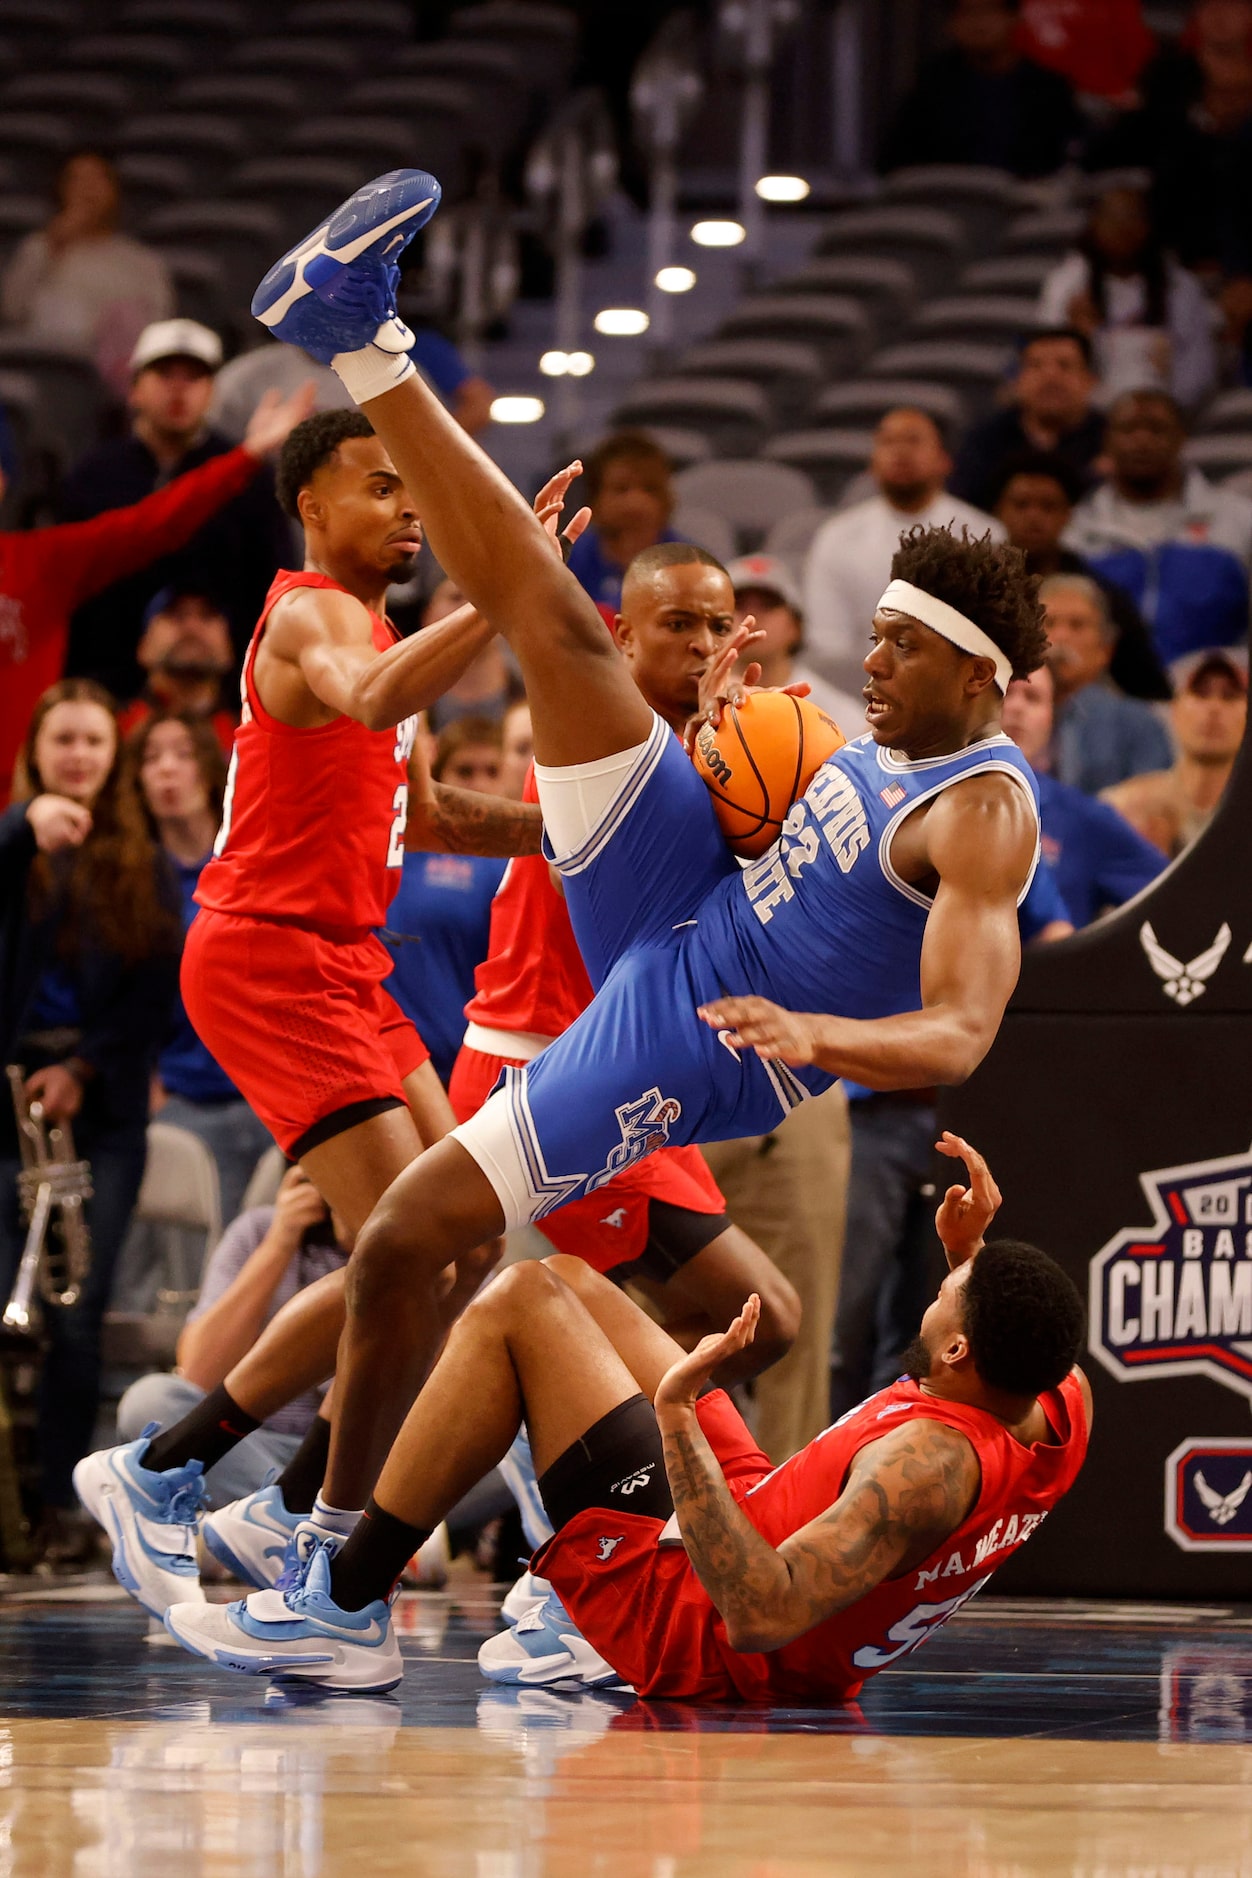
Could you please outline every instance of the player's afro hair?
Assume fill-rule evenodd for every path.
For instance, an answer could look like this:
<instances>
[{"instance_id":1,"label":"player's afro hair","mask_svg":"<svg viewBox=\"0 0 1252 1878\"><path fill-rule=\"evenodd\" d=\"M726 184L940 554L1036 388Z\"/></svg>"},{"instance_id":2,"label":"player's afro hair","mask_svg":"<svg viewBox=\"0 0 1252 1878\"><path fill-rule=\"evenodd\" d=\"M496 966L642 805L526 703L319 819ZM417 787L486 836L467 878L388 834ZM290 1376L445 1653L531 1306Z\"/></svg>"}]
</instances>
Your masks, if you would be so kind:
<instances>
[{"instance_id":1,"label":"player's afro hair","mask_svg":"<svg viewBox=\"0 0 1252 1878\"><path fill-rule=\"evenodd\" d=\"M1023 678L1043 664L1049 647L1038 597L1038 579L1028 574L1024 552L987 534L973 537L964 526L959 535L947 527L915 525L903 534L891 564L891 576L910 583L955 608L982 629L1010 660L1014 678Z\"/></svg>"},{"instance_id":2,"label":"player's afro hair","mask_svg":"<svg viewBox=\"0 0 1252 1878\"><path fill-rule=\"evenodd\" d=\"M366 438L375 434L367 418L358 410L337 409L314 414L294 427L279 454L275 474L276 494L282 509L294 521L299 521L298 496L301 489L307 486L318 469L332 458L341 444L351 438Z\"/></svg>"},{"instance_id":3,"label":"player's afro hair","mask_svg":"<svg viewBox=\"0 0 1252 1878\"><path fill-rule=\"evenodd\" d=\"M987 1386L1020 1397L1031 1397L1058 1386L1075 1362L1083 1343L1085 1316L1082 1300L1072 1280L1052 1258L1031 1244L1002 1239L986 1245L976 1257L962 1293L963 1323L976 1371Z\"/></svg>"}]
</instances>

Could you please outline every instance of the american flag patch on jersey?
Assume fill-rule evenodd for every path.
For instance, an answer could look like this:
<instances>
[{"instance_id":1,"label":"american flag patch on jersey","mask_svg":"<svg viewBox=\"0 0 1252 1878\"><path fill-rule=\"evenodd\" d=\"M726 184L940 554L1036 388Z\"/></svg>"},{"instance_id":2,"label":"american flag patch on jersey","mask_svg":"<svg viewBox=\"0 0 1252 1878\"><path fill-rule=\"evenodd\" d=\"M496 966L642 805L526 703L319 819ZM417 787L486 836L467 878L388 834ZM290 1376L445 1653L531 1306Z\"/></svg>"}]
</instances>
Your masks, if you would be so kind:
<instances>
[{"instance_id":1,"label":"american flag patch on jersey","mask_svg":"<svg viewBox=\"0 0 1252 1878\"><path fill-rule=\"evenodd\" d=\"M887 807L894 808L906 799L907 792L903 785L897 782L889 785L880 791L880 798Z\"/></svg>"}]
</instances>

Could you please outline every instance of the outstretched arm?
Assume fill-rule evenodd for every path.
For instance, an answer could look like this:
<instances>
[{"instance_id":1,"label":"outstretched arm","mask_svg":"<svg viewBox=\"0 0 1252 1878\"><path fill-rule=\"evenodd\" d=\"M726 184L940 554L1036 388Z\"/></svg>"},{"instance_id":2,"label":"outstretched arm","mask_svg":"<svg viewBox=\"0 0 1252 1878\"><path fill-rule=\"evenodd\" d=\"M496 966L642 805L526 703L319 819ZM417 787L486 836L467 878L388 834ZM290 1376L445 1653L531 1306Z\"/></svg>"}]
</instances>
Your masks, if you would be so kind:
<instances>
[{"instance_id":1,"label":"outstretched arm","mask_svg":"<svg viewBox=\"0 0 1252 1878\"><path fill-rule=\"evenodd\" d=\"M410 794L404 846L410 851L446 852L503 858L540 853L543 827L539 805L457 788L433 781L419 738L415 744L409 767Z\"/></svg>"},{"instance_id":2,"label":"outstretched arm","mask_svg":"<svg viewBox=\"0 0 1252 1878\"><path fill-rule=\"evenodd\" d=\"M1018 977L1021 954L1015 907L1034 851L1035 827L1020 791L996 778L979 778L940 797L927 814L926 859L940 881L925 928L921 957L921 1009L870 1021L787 1011L761 998L725 998L702 1007L699 1014L713 1029L730 1031L729 1043L796 1067L810 1065L883 1091L961 1083L973 1072L990 1047Z\"/></svg>"},{"instance_id":3,"label":"outstretched arm","mask_svg":"<svg viewBox=\"0 0 1252 1878\"><path fill-rule=\"evenodd\" d=\"M694 1570L725 1623L728 1642L738 1652L777 1650L857 1600L903 1566L928 1556L964 1520L979 1491L979 1466L970 1442L943 1423L919 1420L909 1422L858 1452L838 1500L825 1513L774 1547L753 1526L735 1500L695 1414L695 1397L715 1367L752 1337L760 1306L754 1296L726 1334L705 1339L696 1351L673 1366L659 1387L655 1401L666 1467L680 1532Z\"/></svg>"}]
</instances>

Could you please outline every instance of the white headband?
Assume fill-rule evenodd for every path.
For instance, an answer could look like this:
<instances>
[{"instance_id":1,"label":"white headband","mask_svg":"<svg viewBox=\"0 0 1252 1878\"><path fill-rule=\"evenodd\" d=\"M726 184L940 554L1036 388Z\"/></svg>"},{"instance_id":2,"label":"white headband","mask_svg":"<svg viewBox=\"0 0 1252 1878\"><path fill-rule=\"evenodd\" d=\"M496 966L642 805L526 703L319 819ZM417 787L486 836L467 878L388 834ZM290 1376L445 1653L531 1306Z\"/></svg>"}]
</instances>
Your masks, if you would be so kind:
<instances>
[{"instance_id":1,"label":"white headband","mask_svg":"<svg viewBox=\"0 0 1252 1878\"><path fill-rule=\"evenodd\" d=\"M966 653L992 660L995 668L995 683L1002 694L1006 693L1012 677L1012 663L991 638L966 616L942 600L903 580L892 579L878 602L878 609L900 612L917 619Z\"/></svg>"}]
</instances>

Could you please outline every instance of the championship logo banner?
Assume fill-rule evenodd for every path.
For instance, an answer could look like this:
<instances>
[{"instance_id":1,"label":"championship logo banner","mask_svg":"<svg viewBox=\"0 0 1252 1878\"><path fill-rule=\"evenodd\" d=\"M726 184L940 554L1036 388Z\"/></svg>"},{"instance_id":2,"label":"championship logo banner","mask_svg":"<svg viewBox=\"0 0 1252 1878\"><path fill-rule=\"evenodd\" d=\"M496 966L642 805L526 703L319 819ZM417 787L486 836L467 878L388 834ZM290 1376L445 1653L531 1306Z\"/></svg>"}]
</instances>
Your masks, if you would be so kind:
<instances>
[{"instance_id":1,"label":"championship logo banner","mask_svg":"<svg viewBox=\"0 0 1252 1878\"><path fill-rule=\"evenodd\" d=\"M1140 1181L1152 1217L1149 1225L1124 1228L1099 1251L1090 1266L1090 1351L1109 1372L1122 1380L1202 1374L1252 1399L1252 1150L1245 1154L1140 1174Z\"/></svg>"},{"instance_id":2,"label":"championship logo banner","mask_svg":"<svg viewBox=\"0 0 1252 1878\"><path fill-rule=\"evenodd\" d=\"M1180 1548L1187 1552L1252 1551L1252 1437L1188 1438L1168 1456L1165 1468L1165 1523L1168 1534Z\"/></svg>"}]
</instances>

